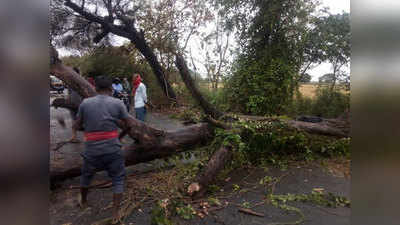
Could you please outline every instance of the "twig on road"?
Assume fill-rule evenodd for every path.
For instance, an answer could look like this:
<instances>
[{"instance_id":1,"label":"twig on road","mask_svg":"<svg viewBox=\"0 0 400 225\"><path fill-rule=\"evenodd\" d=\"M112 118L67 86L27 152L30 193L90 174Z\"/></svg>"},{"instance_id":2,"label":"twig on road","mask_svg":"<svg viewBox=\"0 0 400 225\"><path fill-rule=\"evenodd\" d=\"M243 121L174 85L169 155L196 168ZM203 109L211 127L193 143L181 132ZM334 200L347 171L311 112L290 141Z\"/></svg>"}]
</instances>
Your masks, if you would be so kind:
<instances>
[{"instance_id":1,"label":"twig on road","mask_svg":"<svg viewBox=\"0 0 400 225\"><path fill-rule=\"evenodd\" d=\"M264 217L264 214L256 212L250 209L243 208L239 208L238 211L243 213L251 215L260 217Z\"/></svg>"}]
</instances>

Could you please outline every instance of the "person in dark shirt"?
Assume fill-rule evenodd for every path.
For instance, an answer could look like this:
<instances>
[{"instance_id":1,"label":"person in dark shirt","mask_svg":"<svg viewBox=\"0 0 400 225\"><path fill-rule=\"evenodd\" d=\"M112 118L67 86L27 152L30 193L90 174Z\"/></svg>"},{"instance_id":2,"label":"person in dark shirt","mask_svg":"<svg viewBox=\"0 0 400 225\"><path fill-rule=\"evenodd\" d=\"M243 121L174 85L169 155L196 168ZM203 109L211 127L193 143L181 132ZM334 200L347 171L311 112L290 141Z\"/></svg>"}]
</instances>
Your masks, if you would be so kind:
<instances>
[{"instance_id":1,"label":"person in dark shirt","mask_svg":"<svg viewBox=\"0 0 400 225\"><path fill-rule=\"evenodd\" d=\"M83 100L79 107L76 120L73 127L76 131L82 126L85 133L85 149L82 155L83 159L83 163L81 179L81 196L80 203L82 207L87 207L87 198L88 188L96 171L105 169L112 180L113 200L113 223L120 221L119 209L124 188L125 168L125 163L123 153L121 148L122 146L118 138L117 125L119 120L125 121L130 116L121 100L111 97L113 91L111 78L103 77L98 77L95 82L98 95Z\"/></svg>"}]
</instances>

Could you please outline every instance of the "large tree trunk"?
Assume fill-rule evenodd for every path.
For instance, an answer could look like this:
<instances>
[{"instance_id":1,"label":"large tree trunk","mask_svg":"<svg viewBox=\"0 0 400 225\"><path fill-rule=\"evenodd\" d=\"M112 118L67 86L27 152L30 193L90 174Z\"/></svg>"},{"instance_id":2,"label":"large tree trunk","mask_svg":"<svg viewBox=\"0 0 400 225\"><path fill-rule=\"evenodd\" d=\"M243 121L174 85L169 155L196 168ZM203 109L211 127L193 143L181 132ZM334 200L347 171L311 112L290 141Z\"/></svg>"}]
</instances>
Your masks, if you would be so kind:
<instances>
[{"instance_id":1,"label":"large tree trunk","mask_svg":"<svg viewBox=\"0 0 400 225\"><path fill-rule=\"evenodd\" d=\"M344 137L349 137L350 133L350 123L347 118L329 119L320 118L321 122L307 122L295 120L282 121L287 123L287 125L294 128L307 133L312 134L328 136L339 137L339 138ZM246 115L238 115L240 119L252 121L277 121L281 119L276 118L256 116Z\"/></svg>"},{"instance_id":2,"label":"large tree trunk","mask_svg":"<svg viewBox=\"0 0 400 225\"><path fill-rule=\"evenodd\" d=\"M327 136L342 137L348 137L349 135L349 129L345 128L340 129L335 127L329 126L328 123L324 122L318 123L312 123L300 121L288 121L288 125L302 131L312 134L323 135Z\"/></svg>"},{"instance_id":3,"label":"large tree trunk","mask_svg":"<svg viewBox=\"0 0 400 225\"><path fill-rule=\"evenodd\" d=\"M207 101L198 89L195 84L192 78L188 68L185 61L182 56L178 55L176 57L176 65L178 68L183 81L191 93L194 99L196 99L205 113L205 114L209 115L213 118L216 119L220 118L223 114L223 113L219 111L212 105Z\"/></svg>"},{"instance_id":4,"label":"large tree trunk","mask_svg":"<svg viewBox=\"0 0 400 225\"><path fill-rule=\"evenodd\" d=\"M143 55L146 59L147 61L150 65L153 71L156 76L158 82L165 94L169 99L169 100L173 99L172 100L176 101L176 96L174 91L169 83L166 75L152 50L148 45L142 36L138 35L132 35L131 40L131 41L135 46Z\"/></svg>"},{"instance_id":5,"label":"large tree trunk","mask_svg":"<svg viewBox=\"0 0 400 225\"><path fill-rule=\"evenodd\" d=\"M139 163L148 162L156 159L165 158L177 153L189 150L201 145L205 145L213 136L211 127L205 123L201 123L170 132L166 132L164 136L155 142L148 144L133 145L128 147L124 152L126 162L126 166L134 165ZM50 165L50 182L53 184L64 180L70 178L76 177L81 175L82 160L79 154L76 154L66 159L54 161Z\"/></svg>"}]
</instances>

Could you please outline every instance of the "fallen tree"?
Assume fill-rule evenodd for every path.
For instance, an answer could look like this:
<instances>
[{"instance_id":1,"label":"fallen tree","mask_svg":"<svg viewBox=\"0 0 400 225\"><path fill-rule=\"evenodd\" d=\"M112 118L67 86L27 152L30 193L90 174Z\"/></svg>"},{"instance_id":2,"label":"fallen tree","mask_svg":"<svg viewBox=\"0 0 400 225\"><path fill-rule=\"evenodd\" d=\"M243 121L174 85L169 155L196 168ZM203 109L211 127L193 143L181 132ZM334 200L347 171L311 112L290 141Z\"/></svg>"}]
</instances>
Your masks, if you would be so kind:
<instances>
[{"instance_id":1,"label":"fallen tree","mask_svg":"<svg viewBox=\"0 0 400 225\"><path fill-rule=\"evenodd\" d=\"M232 126L221 120L223 113L219 111L202 96L191 78L186 63L181 55L176 53L176 65L185 84L195 100L199 103L205 114L211 117L204 123L197 124L178 130L169 132L156 129L141 122L132 117L125 123L120 122L120 127L133 139L138 143L127 147L125 151L126 165L132 165L143 162L147 162L159 158L164 158L180 152L192 149L196 146L203 145L213 138L214 127L219 127L226 130L230 130ZM101 32L94 38L96 43L110 33L129 39L142 54L151 66L160 86L168 97L174 99L174 92L165 77L161 67L154 53L147 43L142 32L136 29L134 17L127 17L119 7L118 2L113 6L111 0L106 4L109 14L108 16L100 16L85 9L84 1L80 7L71 0L63 0L65 6L72 10L85 20L100 25ZM222 144L213 154L203 171L198 176L195 183L199 184L191 192L192 196L199 197L205 193L206 188L214 180L216 175L223 169L235 149ZM50 71L83 97L90 97L97 94L89 83L60 61L55 49L51 47L51 54ZM52 183L80 175L81 160L78 153L65 160L50 163L50 179ZM337 137L346 137L349 133L340 128L331 126L332 123L326 122L321 124L298 121L288 121L287 124L297 129L312 133ZM59 100L52 105L60 107L66 106L71 110L75 107ZM120 23L114 23L114 19L118 19Z\"/></svg>"},{"instance_id":2,"label":"fallen tree","mask_svg":"<svg viewBox=\"0 0 400 225\"><path fill-rule=\"evenodd\" d=\"M328 119L320 118L319 122L308 122L297 120L286 120L287 124L292 127L299 130L312 134L331 136L338 137L349 137L350 127L350 122L346 119L339 118L337 119ZM244 115L238 115L237 117L240 119L250 121L285 121L280 119L276 118Z\"/></svg>"},{"instance_id":3,"label":"fallen tree","mask_svg":"<svg viewBox=\"0 0 400 225\"><path fill-rule=\"evenodd\" d=\"M227 130L232 129L231 125L222 121L215 120L211 117L206 118L207 123L201 123L189 126L179 130L167 132L153 128L139 121L132 117L127 124L121 124L131 138L137 140L139 144L126 147L125 151L126 163L127 166L150 161L156 159L169 157L174 154L192 149L200 145L204 145L212 140L214 127L218 127ZM222 145L211 157L203 173L199 174L197 183L198 187L193 189L193 196L201 196L204 192L205 188L209 185L221 169L223 169L226 162L231 156L233 149ZM92 86L85 80L68 67L62 65L61 61L56 59L51 66L51 73L62 79L65 83L73 88L84 97L89 97L95 95L96 93ZM64 160L52 161L50 168L50 179L52 183L79 176L82 162L79 154L75 154ZM326 124L321 125L299 121L289 121L288 124L292 126L310 133L314 133L323 135L346 136L344 132L338 129L338 133L327 132L326 130L333 129ZM52 102L53 106L62 107L72 110L76 110L77 106L70 104L63 99L57 99ZM246 116L239 116L238 118L243 120L260 121L271 121L278 120L275 118ZM55 49L52 58L57 58ZM329 120L331 124L333 120Z\"/></svg>"},{"instance_id":4,"label":"fallen tree","mask_svg":"<svg viewBox=\"0 0 400 225\"><path fill-rule=\"evenodd\" d=\"M126 166L133 165L140 163L147 162L157 159L165 158L175 154L195 148L197 146L205 145L213 136L211 127L206 123L201 123L170 132L164 132L163 136L157 139L157 141L151 144L142 144L130 146L125 149L124 152L126 163L125 161ZM66 159L51 162L50 167L50 180L52 184L62 181L69 178L80 176L82 163L81 157L79 154L75 154Z\"/></svg>"},{"instance_id":5,"label":"fallen tree","mask_svg":"<svg viewBox=\"0 0 400 225\"><path fill-rule=\"evenodd\" d=\"M131 116L126 124L121 122L121 127L128 131L128 135L133 139L138 140L137 144L127 147L125 151L126 165L132 165L143 162L147 162L159 158L164 158L182 151L188 150L198 145L203 145L212 138L213 128L206 123L202 123L189 126L179 130L169 132L156 129L137 120ZM50 73L56 76L62 80L70 87L77 91L84 98L94 96L96 93L92 86L84 79L73 71L72 69L62 64L58 57L57 51L51 47L51 58ZM78 154L67 159L56 162L51 162L50 167L50 179L51 183L78 176L80 175L81 160ZM73 110L75 106L56 99L52 104L61 107L65 107Z\"/></svg>"}]
</instances>

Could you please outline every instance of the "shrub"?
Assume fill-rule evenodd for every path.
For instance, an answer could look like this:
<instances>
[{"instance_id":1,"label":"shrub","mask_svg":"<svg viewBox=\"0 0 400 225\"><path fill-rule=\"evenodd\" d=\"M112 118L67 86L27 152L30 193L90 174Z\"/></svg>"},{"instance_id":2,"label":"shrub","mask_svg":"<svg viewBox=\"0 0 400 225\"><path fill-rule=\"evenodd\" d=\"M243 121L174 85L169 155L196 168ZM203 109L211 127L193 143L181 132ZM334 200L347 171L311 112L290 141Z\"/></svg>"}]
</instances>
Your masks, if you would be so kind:
<instances>
[{"instance_id":1,"label":"shrub","mask_svg":"<svg viewBox=\"0 0 400 225\"><path fill-rule=\"evenodd\" d=\"M216 148L223 144L227 144L235 146L234 157L232 164L234 167L249 164L255 165L267 162L278 162L285 159L313 160L317 157L349 156L350 138L337 139L337 138L308 134L297 130L288 126L285 122L279 121L274 122L244 122L234 125L241 128L239 134L236 130L227 131L218 129L216 133L216 138L213 143Z\"/></svg>"},{"instance_id":2,"label":"shrub","mask_svg":"<svg viewBox=\"0 0 400 225\"><path fill-rule=\"evenodd\" d=\"M295 75L291 65L284 61L279 59L272 59L266 56L256 61L243 59L243 60L237 62L236 67L232 75L226 83L225 90L226 99L229 104L229 110L236 111L247 114L264 115L279 115L285 112L285 110L292 100L292 94L295 87L294 79Z\"/></svg>"},{"instance_id":3,"label":"shrub","mask_svg":"<svg viewBox=\"0 0 400 225\"><path fill-rule=\"evenodd\" d=\"M313 99L309 97L304 96L299 92L298 92L293 102L292 103L291 107L288 108L288 114L294 117L294 116L301 115L312 115L312 110L314 103Z\"/></svg>"},{"instance_id":4,"label":"shrub","mask_svg":"<svg viewBox=\"0 0 400 225\"><path fill-rule=\"evenodd\" d=\"M327 118L335 118L339 116L345 112L350 108L350 98L349 94L345 94L338 90L332 90L326 87L320 87L317 91L316 97L314 99L307 97L302 96L301 93L298 93L290 108L288 110L288 114L292 116L303 115L309 115L322 117Z\"/></svg>"},{"instance_id":5,"label":"shrub","mask_svg":"<svg viewBox=\"0 0 400 225\"><path fill-rule=\"evenodd\" d=\"M350 108L350 98L349 94L345 94L337 90L332 90L329 88L321 88L317 90L317 95L314 104L312 108L312 114L318 116L329 118L337 117Z\"/></svg>"}]
</instances>

